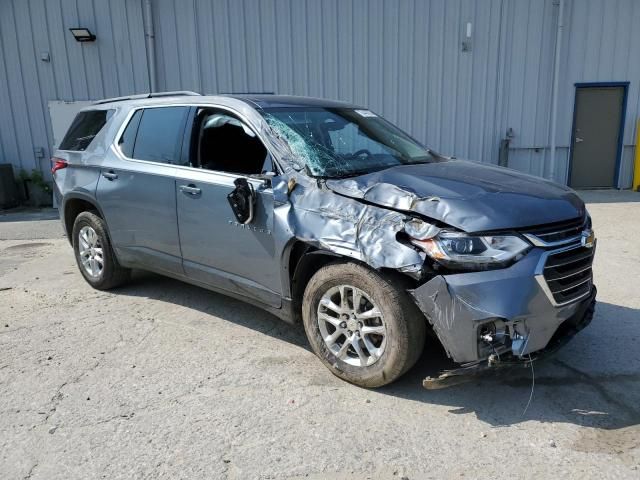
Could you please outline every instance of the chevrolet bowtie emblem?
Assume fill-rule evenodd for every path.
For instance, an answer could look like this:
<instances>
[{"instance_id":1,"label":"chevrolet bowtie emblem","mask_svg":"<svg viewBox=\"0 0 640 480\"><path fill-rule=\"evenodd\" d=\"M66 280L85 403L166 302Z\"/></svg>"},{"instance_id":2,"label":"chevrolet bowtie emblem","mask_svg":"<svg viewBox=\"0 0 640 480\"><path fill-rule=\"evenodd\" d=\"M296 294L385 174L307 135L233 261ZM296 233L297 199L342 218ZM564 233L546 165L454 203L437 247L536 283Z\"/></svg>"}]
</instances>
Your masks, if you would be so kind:
<instances>
[{"instance_id":1,"label":"chevrolet bowtie emblem","mask_svg":"<svg viewBox=\"0 0 640 480\"><path fill-rule=\"evenodd\" d=\"M593 247L595 243L595 233L591 230L586 230L582 232L581 238L581 242L582 246L589 248L593 248Z\"/></svg>"}]
</instances>

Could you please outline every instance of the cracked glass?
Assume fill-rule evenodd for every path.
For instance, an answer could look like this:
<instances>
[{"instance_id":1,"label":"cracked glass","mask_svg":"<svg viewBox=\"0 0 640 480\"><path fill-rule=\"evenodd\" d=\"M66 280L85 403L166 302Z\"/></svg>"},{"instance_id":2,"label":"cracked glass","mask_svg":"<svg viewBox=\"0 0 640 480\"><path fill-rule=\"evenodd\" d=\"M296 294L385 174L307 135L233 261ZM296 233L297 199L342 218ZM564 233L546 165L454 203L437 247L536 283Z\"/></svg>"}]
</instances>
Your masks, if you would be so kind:
<instances>
[{"instance_id":1,"label":"cracked glass","mask_svg":"<svg viewBox=\"0 0 640 480\"><path fill-rule=\"evenodd\" d=\"M309 174L316 177L341 178L368 173L400 165L427 163L434 159L427 149L398 128L369 110L345 108L297 107L266 109L262 113L272 130L288 144L296 160L304 164Z\"/></svg>"}]
</instances>

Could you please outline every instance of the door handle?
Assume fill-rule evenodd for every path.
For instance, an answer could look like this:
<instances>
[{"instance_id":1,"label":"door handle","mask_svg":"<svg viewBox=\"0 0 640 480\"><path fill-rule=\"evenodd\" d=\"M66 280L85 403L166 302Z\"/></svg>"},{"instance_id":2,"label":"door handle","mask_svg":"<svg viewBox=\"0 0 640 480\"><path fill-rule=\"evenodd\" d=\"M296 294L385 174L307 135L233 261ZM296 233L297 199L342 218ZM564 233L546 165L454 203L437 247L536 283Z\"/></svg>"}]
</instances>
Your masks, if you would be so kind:
<instances>
[{"instance_id":1,"label":"door handle","mask_svg":"<svg viewBox=\"0 0 640 480\"><path fill-rule=\"evenodd\" d=\"M193 183L188 185L180 185L179 188L182 192L188 195L193 196L197 196L201 194L201 189L196 187Z\"/></svg>"},{"instance_id":2,"label":"door handle","mask_svg":"<svg viewBox=\"0 0 640 480\"><path fill-rule=\"evenodd\" d=\"M111 181L112 180L114 180L118 178L118 176L115 172L111 171L107 171L109 172L102 172L102 176L107 179Z\"/></svg>"},{"instance_id":3,"label":"door handle","mask_svg":"<svg viewBox=\"0 0 640 480\"><path fill-rule=\"evenodd\" d=\"M575 139L575 143L580 143L584 141L584 139L579 137L576 137Z\"/></svg>"}]
</instances>

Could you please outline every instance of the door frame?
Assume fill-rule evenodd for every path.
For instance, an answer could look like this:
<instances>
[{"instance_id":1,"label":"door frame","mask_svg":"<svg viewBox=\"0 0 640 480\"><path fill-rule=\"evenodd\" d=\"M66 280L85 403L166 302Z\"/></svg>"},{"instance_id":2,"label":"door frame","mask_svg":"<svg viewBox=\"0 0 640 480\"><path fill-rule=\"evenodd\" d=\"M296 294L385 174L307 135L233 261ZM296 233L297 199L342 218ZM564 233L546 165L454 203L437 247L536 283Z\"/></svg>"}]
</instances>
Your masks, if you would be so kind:
<instances>
[{"instance_id":1,"label":"door frame","mask_svg":"<svg viewBox=\"0 0 640 480\"><path fill-rule=\"evenodd\" d=\"M569 149L569 158L566 184L570 186L575 140L575 131L577 108L577 96L579 88L610 87L623 87L623 102L621 112L620 125L618 133L618 142L616 152L616 157L613 188L620 189L619 180L622 156L624 137L624 131L627 107L628 90L630 83L629 81L623 81L621 82L579 82L574 84L575 88L573 107L573 115L571 131L571 139Z\"/></svg>"}]
</instances>

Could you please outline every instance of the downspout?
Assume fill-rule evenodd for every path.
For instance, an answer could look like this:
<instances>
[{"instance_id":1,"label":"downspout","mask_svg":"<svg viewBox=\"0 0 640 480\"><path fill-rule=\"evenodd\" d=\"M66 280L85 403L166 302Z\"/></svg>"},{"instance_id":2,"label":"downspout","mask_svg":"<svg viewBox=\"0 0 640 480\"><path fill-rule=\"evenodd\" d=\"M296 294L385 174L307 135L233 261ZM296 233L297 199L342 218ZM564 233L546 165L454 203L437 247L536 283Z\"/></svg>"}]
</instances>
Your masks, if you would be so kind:
<instances>
[{"instance_id":1,"label":"downspout","mask_svg":"<svg viewBox=\"0 0 640 480\"><path fill-rule=\"evenodd\" d=\"M564 25L564 0L559 0L559 6L555 47L554 58L554 70L552 92L550 139L549 176L551 180L554 180L556 168L556 140L557 118L558 96L561 54L562 36Z\"/></svg>"},{"instance_id":2,"label":"downspout","mask_svg":"<svg viewBox=\"0 0 640 480\"><path fill-rule=\"evenodd\" d=\"M149 82L149 88L151 93L156 91L156 67L155 44L155 37L154 32L151 0L144 0L144 10L143 17L145 37L147 58Z\"/></svg>"}]
</instances>

